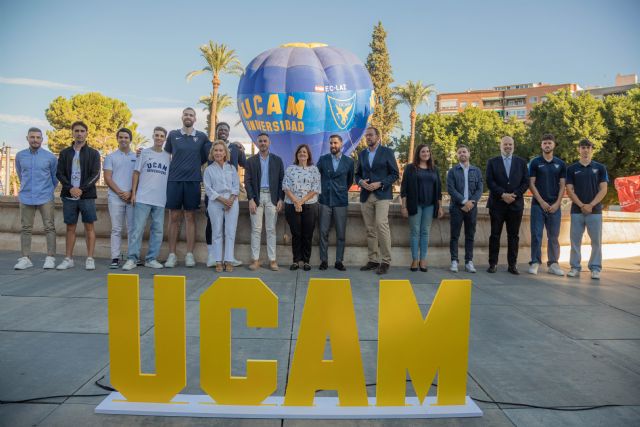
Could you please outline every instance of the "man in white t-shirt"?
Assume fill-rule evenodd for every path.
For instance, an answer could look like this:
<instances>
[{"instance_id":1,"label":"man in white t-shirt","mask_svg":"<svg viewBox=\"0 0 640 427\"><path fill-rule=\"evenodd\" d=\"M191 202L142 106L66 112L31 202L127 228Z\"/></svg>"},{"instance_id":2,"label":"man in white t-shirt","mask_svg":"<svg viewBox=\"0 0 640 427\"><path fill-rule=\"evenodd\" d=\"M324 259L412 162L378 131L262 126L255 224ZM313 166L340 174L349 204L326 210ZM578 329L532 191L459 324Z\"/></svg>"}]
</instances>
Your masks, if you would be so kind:
<instances>
[{"instance_id":1,"label":"man in white t-shirt","mask_svg":"<svg viewBox=\"0 0 640 427\"><path fill-rule=\"evenodd\" d=\"M163 268L162 264L157 261L163 238L164 217L166 200L166 191L171 155L162 149L168 132L162 127L155 127L153 136L154 144L152 148L144 149L140 154L133 173L131 202L134 206L134 225L129 242L128 259L122 268L127 271L135 268L140 257L141 242L147 219L150 214L151 220L149 247L145 259L145 267L158 268Z\"/></svg>"},{"instance_id":2,"label":"man in white t-shirt","mask_svg":"<svg viewBox=\"0 0 640 427\"><path fill-rule=\"evenodd\" d=\"M130 240L133 224L133 207L131 203L132 176L136 161L136 155L131 150L132 132L126 128L120 128L116 135L119 147L117 150L106 156L103 168L105 181L109 187L108 194L108 207L112 225L111 236L111 260L110 269L118 268L121 248L121 234L126 220L127 235Z\"/></svg>"}]
</instances>

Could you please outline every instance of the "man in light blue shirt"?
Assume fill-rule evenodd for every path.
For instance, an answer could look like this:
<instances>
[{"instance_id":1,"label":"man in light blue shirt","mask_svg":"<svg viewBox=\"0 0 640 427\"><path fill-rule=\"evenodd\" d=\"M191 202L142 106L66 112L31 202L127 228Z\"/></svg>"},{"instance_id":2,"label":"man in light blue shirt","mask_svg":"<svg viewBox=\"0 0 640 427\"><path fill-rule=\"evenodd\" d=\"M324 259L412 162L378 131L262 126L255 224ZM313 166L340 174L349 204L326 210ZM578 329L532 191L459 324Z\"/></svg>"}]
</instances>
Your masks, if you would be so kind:
<instances>
[{"instance_id":1,"label":"man in light blue shirt","mask_svg":"<svg viewBox=\"0 0 640 427\"><path fill-rule=\"evenodd\" d=\"M33 266L30 257L33 224L36 210L40 211L46 236L47 254L43 268L52 270L55 266L56 236L54 217L54 190L58 183L56 176L57 160L52 153L41 148L43 138L41 129L35 128L30 128L26 138L29 144L28 148L17 153L15 161L15 169L20 181L20 189L19 194L21 221L21 256L14 268L18 270L23 270Z\"/></svg>"}]
</instances>

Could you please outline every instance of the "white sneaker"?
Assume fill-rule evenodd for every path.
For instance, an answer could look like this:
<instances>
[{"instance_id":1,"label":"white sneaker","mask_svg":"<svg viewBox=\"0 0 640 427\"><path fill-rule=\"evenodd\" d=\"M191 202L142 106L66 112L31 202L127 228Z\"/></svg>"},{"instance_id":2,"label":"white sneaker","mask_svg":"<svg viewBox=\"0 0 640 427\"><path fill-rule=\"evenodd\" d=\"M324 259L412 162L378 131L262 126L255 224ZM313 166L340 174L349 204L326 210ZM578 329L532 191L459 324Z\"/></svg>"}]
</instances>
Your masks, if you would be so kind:
<instances>
[{"instance_id":1,"label":"white sneaker","mask_svg":"<svg viewBox=\"0 0 640 427\"><path fill-rule=\"evenodd\" d=\"M55 267L55 258L52 256L47 256L45 259L44 266L43 264L43 269L54 269Z\"/></svg>"},{"instance_id":2,"label":"white sneaker","mask_svg":"<svg viewBox=\"0 0 640 427\"><path fill-rule=\"evenodd\" d=\"M212 255L214 254L209 254L207 258L206 267L208 268L213 267L216 265L216 261L214 256Z\"/></svg>"},{"instance_id":3,"label":"white sneaker","mask_svg":"<svg viewBox=\"0 0 640 427\"><path fill-rule=\"evenodd\" d=\"M174 268L177 264L177 258L175 254L174 253L170 253L167 258L167 259L164 264L164 267L167 268Z\"/></svg>"},{"instance_id":4,"label":"white sneaker","mask_svg":"<svg viewBox=\"0 0 640 427\"><path fill-rule=\"evenodd\" d=\"M128 259L124 264L122 267L122 270L127 271L129 271L137 267L137 263L136 261L132 259Z\"/></svg>"},{"instance_id":5,"label":"white sneaker","mask_svg":"<svg viewBox=\"0 0 640 427\"><path fill-rule=\"evenodd\" d=\"M559 276L564 276L565 274L564 270L561 269L558 263L554 263L550 265L548 269L548 273L551 274Z\"/></svg>"},{"instance_id":6,"label":"white sneaker","mask_svg":"<svg viewBox=\"0 0 640 427\"><path fill-rule=\"evenodd\" d=\"M235 259L234 260L230 262L233 267L238 267L243 265L243 262L239 260Z\"/></svg>"},{"instance_id":7,"label":"white sneaker","mask_svg":"<svg viewBox=\"0 0 640 427\"><path fill-rule=\"evenodd\" d=\"M591 271L591 278L595 280L599 280L600 278L600 271L596 270L592 270L594 271Z\"/></svg>"},{"instance_id":8,"label":"white sneaker","mask_svg":"<svg viewBox=\"0 0 640 427\"><path fill-rule=\"evenodd\" d=\"M465 270L470 273L476 273L476 270L472 261L468 261L465 265Z\"/></svg>"},{"instance_id":9,"label":"white sneaker","mask_svg":"<svg viewBox=\"0 0 640 427\"><path fill-rule=\"evenodd\" d=\"M85 269L88 270L95 270L95 262L94 258L90 257L87 257L85 264Z\"/></svg>"},{"instance_id":10,"label":"white sneaker","mask_svg":"<svg viewBox=\"0 0 640 427\"><path fill-rule=\"evenodd\" d=\"M20 257L14 267L15 270L25 270L25 269L33 267L33 263L31 261L28 257Z\"/></svg>"},{"instance_id":11,"label":"white sneaker","mask_svg":"<svg viewBox=\"0 0 640 427\"><path fill-rule=\"evenodd\" d=\"M185 266L188 267L194 267L196 264L194 257L195 256L191 253L187 253L185 257Z\"/></svg>"},{"instance_id":12,"label":"white sneaker","mask_svg":"<svg viewBox=\"0 0 640 427\"><path fill-rule=\"evenodd\" d=\"M153 260L145 262L144 266L150 268L158 269L162 269L163 267L163 265L159 262L157 260L153 259Z\"/></svg>"},{"instance_id":13,"label":"white sneaker","mask_svg":"<svg viewBox=\"0 0 640 427\"><path fill-rule=\"evenodd\" d=\"M65 257L61 263L55 268L58 270L64 270L75 267L74 266L74 260L68 257Z\"/></svg>"},{"instance_id":14,"label":"white sneaker","mask_svg":"<svg viewBox=\"0 0 640 427\"><path fill-rule=\"evenodd\" d=\"M530 274L537 275L539 267L540 264L536 263L531 263L528 269L528 273Z\"/></svg>"},{"instance_id":15,"label":"white sneaker","mask_svg":"<svg viewBox=\"0 0 640 427\"><path fill-rule=\"evenodd\" d=\"M451 262L450 271L453 272L458 272L458 261L454 261L456 260L452 261Z\"/></svg>"},{"instance_id":16,"label":"white sneaker","mask_svg":"<svg viewBox=\"0 0 640 427\"><path fill-rule=\"evenodd\" d=\"M567 274L568 277L575 277L579 276L580 272L581 271L575 268L571 268L569 272Z\"/></svg>"}]
</instances>

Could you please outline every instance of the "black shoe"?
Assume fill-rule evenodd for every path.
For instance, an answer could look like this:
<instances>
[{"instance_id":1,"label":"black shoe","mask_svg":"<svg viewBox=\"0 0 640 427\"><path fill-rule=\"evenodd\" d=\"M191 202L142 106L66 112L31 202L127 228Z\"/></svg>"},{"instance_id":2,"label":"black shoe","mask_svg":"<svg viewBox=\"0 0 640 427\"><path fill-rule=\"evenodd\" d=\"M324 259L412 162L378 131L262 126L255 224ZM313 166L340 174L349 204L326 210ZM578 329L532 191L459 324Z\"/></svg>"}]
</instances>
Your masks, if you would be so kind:
<instances>
[{"instance_id":1,"label":"black shoe","mask_svg":"<svg viewBox=\"0 0 640 427\"><path fill-rule=\"evenodd\" d=\"M428 272L428 266L424 266L426 267L419 267L421 272Z\"/></svg>"},{"instance_id":2,"label":"black shoe","mask_svg":"<svg viewBox=\"0 0 640 427\"><path fill-rule=\"evenodd\" d=\"M380 275L387 274L390 266L389 264L383 262L382 264L381 262L376 272L376 274Z\"/></svg>"},{"instance_id":3,"label":"black shoe","mask_svg":"<svg viewBox=\"0 0 640 427\"><path fill-rule=\"evenodd\" d=\"M295 262L288 268L292 271L300 269L299 268L299 264L296 262Z\"/></svg>"},{"instance_id":4,"label":"black shoe","mask_svg":"<svg viewBox=\"0 0 640 427\"><path fill-rule=\"evenodd\" d=\"M496 265L490 265L488 269L487 270L488 273L495 273L497 272L497 268Z\"/></svg>"},{"instance_id":5,"label":"black shoe","mask_svg":"<svg viewBox=\"0 0 640 427\"><path fill-rule=\"evenodd\" d=\"M319 267L319 270L327 270L328 266L328 263L326 261L322 261Z\"/></svg>"},{"instance_id":6,"label":"black shoe","mask_svg":"<svg viewBox=\"0 0 640 427\"><path fill-rule=\"evenodd\" d=\"M419 268L417 267L410 267L410 271L415 272L417 272Z\"/></svg>"},{"instance_id":7,"label":"black shoe","mask_svg":"<svg viewBox=\"0 0 640 427\"><path fill-rule=\"evenodd\" d=\"M378 263L373 262L369 261L366 265L360 268L360 271L365 271L376 270L378 269L380 264Z\"/></svg>"},{"instance_id":8,"label":"black shoe","mask_svg":"<svg viewBox=\"0 0 640 427\"><path fill-rule=\"evenodd\" d=\"M346 271L346 269L342 262L338 261L337 260L334 266L337 270L342 271Z\"/></svg>"},{"instance_id":9,"label":"black shoe","mask_svg":"<svg viewBox=\"0 0 640 427\"><path fill-rule=\"evenodd\" d=\"M508 267L508 272L515 275L519 275L520 274L517 268L517 266L513 265Z\"/></svg>"},{"instance_id":10,"label":"black shoe","mask_svg":"<svg viewBox=\"0 0 640 427\"><path fill-rule=\"evenodd\" d=\"M109 267L111 269L118 269L119 267L119 260L118 258L113 258Z\"/></svg>"},{"instance_id":11,"label":"black shoe","mask_svg":"<svg viewBox=\"0 0 640 427\"><path fill-rule=\"evenodd\" d=\"M303 266L303 270L306 271L310 271L311 269L311 268L310 264L309 264L305 262Z\"/></svg>"}]
</instances>

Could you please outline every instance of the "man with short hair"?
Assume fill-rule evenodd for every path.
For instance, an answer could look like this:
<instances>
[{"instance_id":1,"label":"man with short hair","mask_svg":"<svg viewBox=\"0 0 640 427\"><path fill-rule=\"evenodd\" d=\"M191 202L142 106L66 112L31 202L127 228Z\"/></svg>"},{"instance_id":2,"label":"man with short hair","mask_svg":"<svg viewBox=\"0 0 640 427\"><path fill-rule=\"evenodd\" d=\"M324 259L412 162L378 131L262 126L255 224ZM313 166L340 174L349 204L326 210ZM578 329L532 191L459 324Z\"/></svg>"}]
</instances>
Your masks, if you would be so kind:
<instances>
[{"instance_id":1,"label":"man with short hair","mask_svg":"<svg viewBox=\"0 0 640 427\"><path fill-rule=\"evenodd\" d=\"M119 265L122 232L125 221L127 226L128 248L130 243L134 220L133 215L133 207L131 203L133 171L136 163L136 155L131 150L132 132L126 128L122 128L117 131L116 136L119 148L105 157L103 168L104 172L104 179L108 187L108 208L111 220L111 234L110 238L111 254L110 269L117 269Z\"/></svg>"},{"instance_id":2,"label":"man with short hair","mask_svg":"<svg viewBox=\"0 0 640 427\"><path fill-rule=\"evenodd\" d=\"M570 261L571 270L567 274L570 278L579 276L581 269L581 245L585 227L591 240L591 253L588 265L592 279L599 280L602 267L602 206L601 202L607 193L608 177L606 166L602 164L592 160L593 152L593 144L589 139L584 139L579 142L579 160L567 168L566 185L567 192L572 201L571 214L570 240L571 244Z\"/></svg>"},{"instance_id":3,"label":"man with short hair","mask_svg":"<svg viewBox=\"0 0 640 427\"><path fill-rule=\"evenodd\" d=\"M386 274L390 268L391 258L391 240L388 216L389 206L393 197L392 187L399 177L399 171L393 150L381 145L380 132L376 127L368 127L364 134L367 147L359 153L355 176L356 181L361 188L360 195L361 210L367 232L368 258L368 263L359 270L364 271L375 270L378 275Z\"/></svg>"},{"instance_id":4,"label":"man with short hair","mask_svg":"<svg viewBox=\"0 0 640 427\"><path fill-rule=\"evenodd\" d=\"M47 254L43 267L45 269L55 269L56 235L54 216L55 209L54 198L54 190L58 182L56 178L57 160L52 153L41 148L43 138L41 129L33 127L28 130L26 138L30 147L20 151L15 156L15 169L20 182L20 190L18 196L20 203L21 233L21 257L13 268L17 270L24 270L33 266L30 257L33 225L36 209L40 212L46 236Z\"/></svg>"},{"instance_id":5,"label":"man with short hair","mask_svg":"<svg viewBox=\"0 0 640 427\"><path fill-rule=\"evenodd\" d=\"M270 263L270 270L279 271L276 256L276 225L278 213L283 210L284 198L284 192L282 186L284 175L284 168L282 159L269 151L270 143L269 136L265 133L258 134L257 143L259 152L246 160L244 181L247 194L252 228L251 237L252 262L249 267L250 270L257 270L260 266L260 247L263 219L263 214L266 228L267 253Z\"/></svg>"},{"instance_id":6,"label":"man with short hair","mask_svg":"<svg viewBox=\"0 0 640 427\"><path fill-rule=\"evenodd\" d=\"M246 157L242 145L236 142L229 142L228 138L230 131L230 127L228 123L224 122L220 122L216 124L216 139L224 142L229 150L230 154L230 158L228 162L238 170L238 166L245 167ZM212 235L211 221L209 217L208 209L205 208L205 214L207 221L205 232L205 236L208 250L207 267L212 267L216 265L216 260L213 254ZM242 265L242 261L236 260L234 255L234 260L230 263L235 267ZM208 207L208 198L205 194L205 207ZM207 163L211 164L212 160Z\"/></svg>"},{"instance_id":7,"label":"man with short hair","mask_svg":"<svg viewBox=\"0 0 640 427\"><path fill-rule=\"evenodd\" d=\"M558 261L560 253L559 236L561 221L561 203L565 187L566 165L562 160L554 156L555 140L553 134L544 134L541 143L542 155L532 159L529 165L530 189L533 195L531 206L530 222L531 234L531 259L528 271L531 274L537 274L541 262L541 248L543 231L546 227L547 234L547 259L548 273L564 277L564 271L560 268Z\"/></svg>"},{"instance_id":8,"label":"man with short hair","mask_svg":"<svg viewBox=\"0 0 640 427\"><path fill-rule=\"evenodd\" d=\"M186 228L187 252L185 258L185 267L194 267L196 263L193 253L195 245L195 213L199 209L201 200L201 184L202 178L201 165L207 162L209 149L211 144L204 132L195 131L196 113L192 107L183 109L182 118L183 127L178 130L174 130L169 133L164 148L171 156L167 188L167 195L166 208L170 210L170 215L168 231L169 248L170 252L164 266L170 268L175 267L177 263L176 249L181 220L184 214Z\"/></svg>"},{"instance_id":9,"label":"man with short hair","mask_svg":"<svg viewBox=\"0 0 640 427\"><path fill-rule=\"evenodd\" d=\"M94 223L97 219L95 200L97 198L96 185L100 175L100 155L98 151L88 146L87 142L88 132L88 127L82 120L72 123L71 129L74 143L60 152L57 167L56 177L62 186L60 197L62 201L64 221L66 225L66 255L64 259L56 268L61 271L74 267L73 254L76 238L76 227L80 213L84 225L87 254L85 265L86 270L95 270L95 261L93 257L96 239Z\"/></svg>"},{"instance_id":10,"label":"man with short hair","mask_svg":"<svg viewBox=\"0 0 640 427\"><path fill-rule=\"evenodd\" d=\"M334 267L342 272L346 270L343 262L344 256L347 214L349 201L348 192L354 180L354 161L349 157L342 154L343 141L341 135L330 135L329 141L330 153L321 156L316 164L321 176L321 190L319 198L320 257L321 263L319 269L325 271L328 267L328 241L330 225L333 219L336 235L336 259Z\"/></svg>"},{"instance_id":11,"label":"man with short hair","mask_svg":"<svg viewBox=\"0 0 640 427\"><path fill-rule=\"evenodd\" d=\"M166 201L166 190L171 158L169 154L162 149L166 139L167 131L161 127L155 127L153 135L154 147L143 150L137 160L133 174L132 183L131 203L134 207L134 225L129 242L128 259L122 267L126 272L136 267L140 258L140 250L145 227L148 217L151 216L151 223L149 235L149 247L145 259L145 267L160 269L164 266L157 261L163 238L164 217Z\"/></svg>"},{"instance_id":12,"label":"man with short hair","mask_svg":"<svg viewBox=\"0 0 640 427\"><path fill-rule=\"evenodd\" d=\"M489 209L491 224L491 232L489 242L489 267L487 272L496 273L500 247L500 240L503 227L506 223L508 242L508 270L511 274L518 275L517 260L519 246L519 231L524 209L524 201L523 197L529 185L528 173L526 160L513 154L515 150L515 144L513 138L509 136L505 136L501 139L500 146L501 155L488 160L486 175L487 185L490 191L487 205Z\"/></svg>"},{"instance_id":13,"label":"man with short hair","mask_svg":"<svg viewBox=\"0 0 640 427\"><path fill-rule=\"evenodd\" d=\"M450 271L458 273L458 243L461 229L464 222L465 240L465 271L472 273L476 272L473 262L474 239L477 220L477 204L482 196L483 188L483 181L480 169L470 164L470 151L468 146L460 144L457 149L456 153L459 164L448 170L447 177L447 189L450 196L449 212L450 216L450 246L451 262Z\"/></svg>"}]
</instances>

